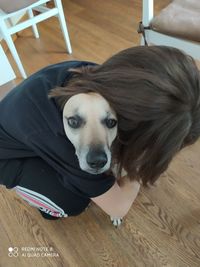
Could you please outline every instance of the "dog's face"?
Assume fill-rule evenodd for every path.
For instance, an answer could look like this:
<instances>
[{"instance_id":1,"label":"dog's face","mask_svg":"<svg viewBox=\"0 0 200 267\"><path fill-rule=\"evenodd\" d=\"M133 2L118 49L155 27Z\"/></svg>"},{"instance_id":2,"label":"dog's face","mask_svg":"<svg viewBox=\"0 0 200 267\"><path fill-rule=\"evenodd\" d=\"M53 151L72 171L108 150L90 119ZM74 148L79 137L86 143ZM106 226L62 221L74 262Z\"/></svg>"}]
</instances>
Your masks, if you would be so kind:
<instances>
[{"instance_id":1,"label":"dog's face","mask_svg":"<svg viewBox=\"0 0 200 267\"><path fill-rule=\"evenodd\" d=\"M117 120L115 112L112 109L107 101L100 95L96 93L81 93L71 97L67 102L64 107L63 112L63 119L64 129L66 134L68 138L74 146L79 162L80 168L85 171L92 174L97 174L102 173L106 171L110 168L111 160L111 153L110 149L113 142L117 134Z\"/></svg>"}]
</instances>

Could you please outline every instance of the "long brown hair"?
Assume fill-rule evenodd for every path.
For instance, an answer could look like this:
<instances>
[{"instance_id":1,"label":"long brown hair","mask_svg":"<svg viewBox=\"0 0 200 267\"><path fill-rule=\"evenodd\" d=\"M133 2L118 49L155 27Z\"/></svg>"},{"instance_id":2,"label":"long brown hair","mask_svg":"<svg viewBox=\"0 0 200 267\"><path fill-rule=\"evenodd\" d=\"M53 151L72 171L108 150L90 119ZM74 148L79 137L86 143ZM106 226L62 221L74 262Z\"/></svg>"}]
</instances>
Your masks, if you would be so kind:
<instances>
[{"instance_id":1,"label":"long brown hair","mask_svg":"<svg viewBox=\"0 0 200 267\"><path fill-rule=\"evenodd\" d=\"M126 170L130 179L141 179L144 185L149 182L153 183L167 168L172 159L178 151L184 147L194 143L200 135L200 75L193 59L177 49L164 46L141 46L127 49L113 56L102 64L97 66L85 67L72 71L74 74L65 87L52 89L48 97L54 97L62 110L70 96L80 93L97 92L105 98L116 112L118 119L118 135L114 143L112 152L113 158L119 165L121 170L122 167Z\"/></svg>"}]
</instances>

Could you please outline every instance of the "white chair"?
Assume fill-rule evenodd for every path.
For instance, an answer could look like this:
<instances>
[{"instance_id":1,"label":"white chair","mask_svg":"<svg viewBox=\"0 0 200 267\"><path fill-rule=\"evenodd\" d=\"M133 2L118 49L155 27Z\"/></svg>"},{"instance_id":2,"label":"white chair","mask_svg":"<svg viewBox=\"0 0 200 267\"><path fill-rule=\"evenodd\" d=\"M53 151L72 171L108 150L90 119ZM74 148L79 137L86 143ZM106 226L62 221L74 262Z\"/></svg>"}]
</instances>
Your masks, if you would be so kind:
<instances>
[{"instance_id":1,"label":"white chair","mask_svg":"<svg viewBox=\"0 0 200 267\"><path fill-rule=\"evenodd\" d=\"M183 37L167 34L160 31L155 31L151 24L155 17L154 16L154 1L152 0L143 0L142 17L142 24L140 24L139 31L137 32L142 32L143 34L142 38L141 39L141 45L145 45L145 39L148 44L161 45L163 45L175 47L180 49L184 51L191 56L196 59L200 59L200 43L193 40L190 40ZM190 17L188 14L188 17L184 18L185 20L190 19L189 23L192 22L191 14L190 12ZM191 2L187 1L183 1L191 8ZM177 1L180 2L180 8L183 8L182 1ZM181 20L185 14L179 14L182 15L182 16ZM192 26L192 25L189 24L190 30ZM176 17L173 17L175 22ZM198 1L197 3L196 1L197 5L199 5ZM199 13L199 19L200 17L200 11ZM181 30L185 30L183 28L183 26ZM199 11L198 8L196 11ZM193 0L193 4L195 1ZM187 23L187 21L184 22ZM194 11L195 12L195 8Z\"/></svg>"},{"instance_id":2,"label":"white chair","mask_svg":"<svg viewBox=\"0 0 200 267\"><path fill-rule=\"evenodd\" d=\"M58 17L63 34L67 49L69 54L73 53L72 52L69 36L65 19L61 0L54 0L55 7L51 8L47 8L45 4L52 0L40 0L28 6L14 12L8 13L3 12L0 15L0 32L3 38L6 42L17 65L23 78L27 77L21 61L19 57L11 36L11 35L16 33L28 27L32 27L35 38L39 38L39 34L37 29L36 24L49 18L53 16ZM15 25L9 25L5 22L13 17L23 12L27 12L29 17L26 21L21 22ZM39 14L34 16L32 10L35 10L39 12ZM11 6L11 0L10 3Z\"/></svg>"}]
</instances>

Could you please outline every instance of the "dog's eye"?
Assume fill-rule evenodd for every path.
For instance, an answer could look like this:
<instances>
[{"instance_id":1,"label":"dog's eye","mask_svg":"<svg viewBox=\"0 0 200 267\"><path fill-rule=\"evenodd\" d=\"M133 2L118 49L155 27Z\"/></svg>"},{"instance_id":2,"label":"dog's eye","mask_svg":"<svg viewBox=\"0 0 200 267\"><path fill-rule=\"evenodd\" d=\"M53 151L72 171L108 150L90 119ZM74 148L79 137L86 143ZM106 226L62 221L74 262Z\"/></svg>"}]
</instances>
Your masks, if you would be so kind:
<instances>
[{"instance_id":1,"label":"dog's eye","mask_svg":"<svg viewBox=\"0 0 200 267\"><path fill-rule=\"evenodd\" d=\"M67 118L68 125L72 128L74 128L75 129L80 127L82 122L80 118L78 117L71 117Z\"/></svg>"},{"instance_id":2,"label":"dog's eye","mask_svg":"<svg viewBox=\"0 0 200 267\"><path fill-rule=\"evenodd\" d=\"M117 120L113 119L107 119L106 118L105 123L108 128L114 128L116 126L117 122Z\"/></svg>"}]
</instances>

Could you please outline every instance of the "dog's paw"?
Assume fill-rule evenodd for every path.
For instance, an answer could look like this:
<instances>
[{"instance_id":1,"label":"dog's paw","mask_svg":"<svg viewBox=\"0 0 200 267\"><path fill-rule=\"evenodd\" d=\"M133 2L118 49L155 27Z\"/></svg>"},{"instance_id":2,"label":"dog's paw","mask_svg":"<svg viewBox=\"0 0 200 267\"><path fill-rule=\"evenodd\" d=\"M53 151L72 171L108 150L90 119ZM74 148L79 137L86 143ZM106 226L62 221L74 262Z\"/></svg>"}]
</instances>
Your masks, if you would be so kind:
<instances>
[{"instance_id":1,"label":"dog's paw","mask_svg":"<svg viewBox=\"0 0 200 267\"><path fill-rule=\"evenodd\" d=\"M122 218L116 218L110 217L112 223L116 228L120 226L122 223Z\"/></svg>"}]
</instances>

